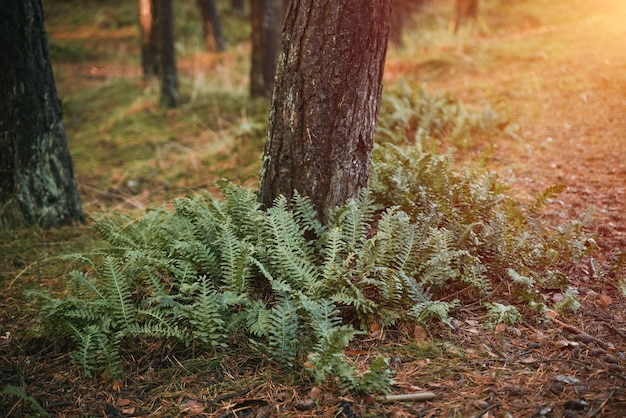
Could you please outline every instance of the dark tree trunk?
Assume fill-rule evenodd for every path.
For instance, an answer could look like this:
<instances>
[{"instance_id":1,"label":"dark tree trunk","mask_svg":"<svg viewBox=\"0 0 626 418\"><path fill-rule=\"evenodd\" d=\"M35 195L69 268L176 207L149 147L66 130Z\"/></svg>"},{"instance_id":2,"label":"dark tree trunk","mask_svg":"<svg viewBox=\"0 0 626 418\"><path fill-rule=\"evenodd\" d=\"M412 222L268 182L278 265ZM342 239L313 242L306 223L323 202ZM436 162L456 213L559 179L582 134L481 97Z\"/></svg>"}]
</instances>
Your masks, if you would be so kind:
<instances>
[{"instance_id":1,"label":"dark tree trunk","mask_svg":"<svg viewBox=\"0 0 626 418\"><path fill-rule=\"evenodd\" d=\"M180 103L180 98L178 88L178 81L176 65L174 38L174 20L172 4L172 0L155 0L158 5L158 19L160 23L161 33L160 43L161 61L161 75L162 79L161 88L161 101L164 106L171 108L177 107Z\"/></svg>"},{"instance_id":2,"label":"dark tree trunk","mask_svg":"<svg viewBox=\"0 0 626 418\"><path fill-rule=\"evenodd\" d=\"M281 38L281 33L285 15L285 0L251 0L252 55L250 78L250 93L252 97L270 97L272 92Z\"/></svg>"},{"instance_id":3,"label":"dark tree trunk","mask_svg":"<svg viewBox=\"0 0 626 418\"><path fill-rule=\"evenodd\" d=\"M48 228L83 220L83 214L63 125L61 105L57 95L49 54L41 0L0 0L0 102L0 223L7 225L32 224Z\"/></svg>"},{"instance_id":4,"label":"dark tree trunk","mask_svg":"<svg viewBox=\"0 0 626 418\"><path fill-rule=\"evenodd\" d=\"M236 11L241 13L244 12L245 6L245 0L231 0L231 8Z\"/></svg>"},{"instance_id":5,"label":"dark tree trunk","mask_svg":"<svg viewBox=\"0 0 626 418\"><path fill-rule=\"evenodd\" d=\"M215 0L196 0L202 16L202 22L207 46L208 50L221 52L225 50L226 43L223 37L219 15L217 9Z\"/></svg>"},{"instance_id":6,"label":"dark tree trunk","mask_svg":"<svg viewBox=\"0 0 626 418\"><path fill-rule=\"evenodd\" d=\"M478 0L455 0L455 14L454 33L457 33L460 27L464 24L471 19L476 21L478 14Z\"/></svg>"},{"instance_id":7,"label":"dark tree trunk","mask_svg":"<svg viewBox=\"0 0 626 418\"><path fill-rule=\"evenodd\" d=\"M141 53L143 73L144 78L160 75L160 30L158 18L158 12L155 8L157 5L156 0L139 0L139 10L141 37Z\"/></svg>"},{"instance_id":8,"label":"dark tree trunk","mask_svg":"<svg viewBox=\"0 0 626 418\"><path fill-rule=\"evenodd\" d=\"M302 0L290 2L283 33L282 53L279 59L268 128L268 138L264 153L259 198L262 204L267 207L281 194L291 199L294 189L312 199L322 221L326 221L327 215L331 209L358 195L359 190L367 185L374 133L380 106L382 80L389 28L390 0L365 1L361 0Z\"/></svg>"}]
</instances>

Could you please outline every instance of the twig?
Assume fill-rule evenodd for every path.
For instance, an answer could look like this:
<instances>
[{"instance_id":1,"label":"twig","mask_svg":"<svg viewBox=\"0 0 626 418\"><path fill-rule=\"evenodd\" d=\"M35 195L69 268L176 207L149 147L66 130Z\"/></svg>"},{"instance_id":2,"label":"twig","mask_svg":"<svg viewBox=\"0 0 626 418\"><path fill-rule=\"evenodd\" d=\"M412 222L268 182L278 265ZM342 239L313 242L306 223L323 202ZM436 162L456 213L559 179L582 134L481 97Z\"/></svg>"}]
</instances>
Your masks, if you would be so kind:
<instances>
[{"instance_id":1,"label":"twig","mask_svg":"<svg viewBox=\"0 0 626 418\"><path fill-rule=\"evenodd\" d=\"M613 344L604 342L598 338L591 335L581 330L574 326L567 324L552 316L548 316L553 322L561 327L577 334L581 337L590 340L594 342L606 350L612 351L616 350Z\"/></svg>"},{"instance_id":2,"label":"twig","mask_svg":"<svg viewBox=\"0 0 626 418\"><path fill-rule=\"evenodd\" d=\"M605 326L614 332L621 337L626 340L626 334L614 326L605 321L602 321L603 325Z\"/></svg>"},{"instance_id":3,"label":"twig","mask_svg":"<svg viewBox=\"0 0 626 418\"><path fill-rule=\"evenodd\" d=\"M426 401L431 400L435 398L435 394L432 392L420 392L416 393L412 393L395 395L390 395L378 397L377 400L384 403L398 402L411 401Z\"/></svg>"},{"instance_id":4,"label":"twig","mask_svg":"<svg viewBox=\"0 0 626 418\"><path fill-rule=\"evenodd\" d=\"M485 408L478 413L478 414L473 417L475 418L480 418L485 414L493 409L497 408L501 406L501 404L497 403L495 404L494 404Z\"/></svg>"}]
</instances>

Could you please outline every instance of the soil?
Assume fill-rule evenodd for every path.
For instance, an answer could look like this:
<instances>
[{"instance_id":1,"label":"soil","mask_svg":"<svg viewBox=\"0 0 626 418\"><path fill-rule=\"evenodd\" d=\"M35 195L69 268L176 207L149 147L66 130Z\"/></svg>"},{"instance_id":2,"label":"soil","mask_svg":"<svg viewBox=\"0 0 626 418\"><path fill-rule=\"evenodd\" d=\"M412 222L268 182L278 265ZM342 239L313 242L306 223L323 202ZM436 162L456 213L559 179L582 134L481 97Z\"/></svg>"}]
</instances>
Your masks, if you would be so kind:
<instances>
[{"instance_id":1,"label":"soil","mask_svg":"<svg viewBox=\"0 0 626 418\"><path fill-rule=\"evenodd\" d=\"M490 165L523 198L529 198L552 184L561 183L568 188L548 207L555 220L579 217L590 207L596 208L589 230L599 246L589 259L572 267L570 279L579 292L582 308L575 314L541 322L525 322L515 326L484 330L470 313L458 323L458 330L436 329L429 334L418 328L409 332L414 340L410 347L432 347L419 355L399 346L391 367L396 370L394 394L426 391L434 393L434 399L423 402L382 402L378 399L343 394L330 387L313 388L261 380L253 363L225 364L217 372L203 373L189 366L174 372L162 368L179 362L174 356L161 359L162 364L140 358L127 360L136 367L123 382L84 377L62 348L35 341L24 347L17 328L29 327L29 315L11 305L15 299L8 288L1 290L4 328L0 337L0 379L23 388L54 416L207 416L216 417L271 416L508 417L545 417L624 416L626 408L626 303L617 289L626 271L626 49L626 7L621 0L574 1L578 8L560 21L526 25L511 19L505 34L484 32L471 47L466 44L440 52L455 57L457 64L435 73L424 70L423 63L407 64L406 58L388 59L387 79L410 74L427 82L429 90L451 92L467 104L504 101L519 128L495 143ZM29 410L26 402L6 397L0 399L0 413L21 417ZM238 391L215 383L214 379L226 377L243 382ZM385 335L378 335L370 341L372 347L386 340ZM427 344L437 338L442 344ZM369 350L352 352L356 356Z\"/></svg>"}]
</instances>

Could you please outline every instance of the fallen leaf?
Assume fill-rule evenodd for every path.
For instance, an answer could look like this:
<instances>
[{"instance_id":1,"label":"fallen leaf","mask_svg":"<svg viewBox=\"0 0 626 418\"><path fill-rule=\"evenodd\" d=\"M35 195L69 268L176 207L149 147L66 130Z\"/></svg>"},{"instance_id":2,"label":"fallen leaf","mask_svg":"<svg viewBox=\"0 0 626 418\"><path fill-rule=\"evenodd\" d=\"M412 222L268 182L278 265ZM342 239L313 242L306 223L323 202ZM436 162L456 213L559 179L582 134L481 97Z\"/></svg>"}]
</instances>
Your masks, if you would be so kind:
<instances>
[{"instance_id":1,"label":"fallen leaf","mask_svg":"<svg viewBox=\"0 0 626 418\"><path fill-rule=\"evenodd\" d=\"M321 390L319 387L315 386L310 390L309 397L310 399L315 400L319 398L321 394Z\"/></svg>"},{"instance_id":2,"label":"fallen leaf","mask_svg":"<svg viewBox=\"0 0 626 418\"><path fill-rule=\"evenodd\" d=\"M603 306L607 307L611 305L613 303L612 298L608 295L602 294L604 295L600 295L599 299Z\"/></svg>"},{"instance_id":3,"label":"fallen leaf","mask_svg":"<svg viewBox=\"0 0 626 418\"><path fill-rule=\"evenodd\" d=\"M123 408L121 411L122 414L127 415L133 415L135 413L136 409L135 407L131 407L129 408Z\"/></svg>"},{"instance_id":4,"label":"fallen leaf","mask_svg":"<svg viewBox=\"0 0 626 418\"><path fill-rule=\"evenodd\" d=\"M578 342L566 340L558 340L553 343L554 347L558 349L569 347L578 347L580 344Z\"/></svg>"},{"instance_id":5,"label":"fallen leaf","mask_svg":"<svg viewBox=\"0 0 626 418\"><path fill-rule=\"evenodd\" d=\"M131 401L130 399L122 398L121 398L116 401L116 406L120 407L124 407L130 405Z\"/></svg>"},{"instance_id":6,"label":"fallen leaf","mask_svg":"<svg viewBox=\"0 0 626 418\"><path fill-rule=\"evenodd\" d=\"M197 401L192 399L188 399L181 405L180 406L181 412L185 412L191 415L194 415L203 413L205 408L202 404Z\"/></svg>"},{"instance_id":7,"label":"fallen leaf","mask_svg":"<svg viewBox=\"0 0 626 418\"><path fill-rule=\"evenodd\" d=\"M119 380L115 380L113 383L112 387L113 391L114 391L118 392L122 390L124 386L122 382Z\"/></svg>"},{"instance_id":8,"label":"fallen leaf","mask_svg":"<svg viewBox=\"0 0 626 418\"><path fill-rule=\"evenodd\" d=\"M413 336L414 338L417 342L424 341L427 339L427 334L426 330L423 326L419 325L414 326Z\"/></svg>"},{"instance_id":9,"label":"fallen leaf","mask_svg":"<svg viewBox=\"0 0 626 418\"><path fill-rule=\"evenodd\" d=\"M545 312L545 316L552 320L557 318L558 314L553 310L549 310Z\"/></svg>"}]
</instances>

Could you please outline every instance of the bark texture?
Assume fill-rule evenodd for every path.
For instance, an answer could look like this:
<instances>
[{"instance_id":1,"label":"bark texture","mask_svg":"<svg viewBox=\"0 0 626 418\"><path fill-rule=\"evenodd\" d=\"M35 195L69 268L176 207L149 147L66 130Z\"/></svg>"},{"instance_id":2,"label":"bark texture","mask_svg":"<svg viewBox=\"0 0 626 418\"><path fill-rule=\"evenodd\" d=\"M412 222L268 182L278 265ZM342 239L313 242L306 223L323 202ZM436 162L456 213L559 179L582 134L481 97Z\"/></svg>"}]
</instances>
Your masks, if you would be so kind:
<instances>
[{"instance_id":1,"label":"bark texture","mask_svg":"<svg viewBox=\"0 0 626 418\"><path fill-rule=\"evenodd\" d=\"M174 108L180 105L179 89L176 62L174 39L174 18L173 13L172 0L155 0L158 5L158 17L160 29L161 81L161 102L165 107Z\"/></svg>"},{"instance_id":2,"label":"bark texture","mask_svg":"<svg viewBox=\"0 0 626 418\"><path fill-rule=\"evenodd\" d=\"M215 0L196 0L201 13L203 26L207 48L211 51L221 52L225 50L226 44L222 31L220 18L218 12Z\"/></svg>"},{"instance_id":3,"label":"bark texture","mask_svg":"<svg viewBox=\"0 0 626 418\"><path fill-rule=\"evenodd\" d=\"M41 0L0 0L0 86L0 222L6 225L33 224L48 228L83 220L83 214L63 125L61 105L56 89L49 54Z\"/></svg>"},{"instance_id":4,"label":"bark texture","mask_svg":"<svg viewBox=\"0 0 626 418\"><path fill-rule=\"evenodd\" d=\"M156 0L139 0L139 14L141 34L141 53L143 74L144 78L148 78L152 76L156 76L160 74L160 30L158 17L157 5Z\"/></svg>"},{"instance_id":5,"label":"bark texture","mask_svg":"<svg viewBox=\"0 0 626 418\"><path fill-rule=\"evenodd\" d=\"M374 134L380 106L383 72L387 46L391 0L341 0L301 0L290 2L283 33L282 51L279 60L273 96L258 199L267 207L281 194L291 199L294 189L312 200L323 222L331 209L358 195L359 190L367 185Z\"/></svg>"},{"instance_id":6,"label":"bark texture","mask_svg":"<svg viewBox=\"0 0 626 418\"><path fill-rule=\"evenodd\" d=\"M281 38L281 34L286 10L286 0L251 0L252 55L250 78L250 93L252 97L270 97L272 93Z\"/></svg>"}]
</instances>

